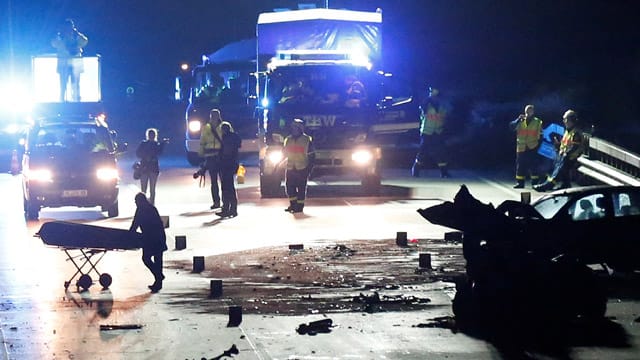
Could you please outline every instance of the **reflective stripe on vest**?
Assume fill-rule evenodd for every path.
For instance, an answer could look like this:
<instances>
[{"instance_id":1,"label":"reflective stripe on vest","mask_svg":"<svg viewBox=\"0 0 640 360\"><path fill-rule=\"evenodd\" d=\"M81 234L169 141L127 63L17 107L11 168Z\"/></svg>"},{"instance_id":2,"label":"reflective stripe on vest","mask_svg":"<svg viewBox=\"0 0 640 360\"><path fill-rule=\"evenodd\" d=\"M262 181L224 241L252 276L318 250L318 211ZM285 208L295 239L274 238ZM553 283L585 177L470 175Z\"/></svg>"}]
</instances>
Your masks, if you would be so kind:
<instances>
[{"instance_id":1,"label":"reflective stripe on vest","mask_svg":"<svg viewBox=\"0 0 640 360\"><path fill-rule=\"evenodd\" d=\"M565 131L560 143L559 150L559 155L564 156L570 150L575 146L582 147L583 143L582 144L581 136L579 136L579 141L575 141L576 135L579 134L575 128L570 130ZM580 150L573 151L572 154L569 154L572 161L579 157L582 153L582 149L578 149Z\"/></svg>"},{"instance_id":2,"label":"reflective stripe on vest","mask_svg":"<svg viewBox=\"0 0 640 360\"><path fill-rule=\"evenodd\" d=\"M528 149L531 150L537 148L539 144L540 134L541 134L542 122L539 118L535 117L528 122L526 120L519 123L518 126L516 136L516 152L523 152Z\"/></svg>"},{"instance_id":3,"label":"reflective stripe on vest","mask_svg":"<svg viewBox=\"0 0 640 360\"><path fill-rule=\"evenodd\" d=\"M308 165L308 154L309 146L311 139L308 135L303 134L297 138L294 138L290 136L285 139L284 148L285 153L288 159L287 166L288 169L305 169Z\"/></svg>"}]
</instances>

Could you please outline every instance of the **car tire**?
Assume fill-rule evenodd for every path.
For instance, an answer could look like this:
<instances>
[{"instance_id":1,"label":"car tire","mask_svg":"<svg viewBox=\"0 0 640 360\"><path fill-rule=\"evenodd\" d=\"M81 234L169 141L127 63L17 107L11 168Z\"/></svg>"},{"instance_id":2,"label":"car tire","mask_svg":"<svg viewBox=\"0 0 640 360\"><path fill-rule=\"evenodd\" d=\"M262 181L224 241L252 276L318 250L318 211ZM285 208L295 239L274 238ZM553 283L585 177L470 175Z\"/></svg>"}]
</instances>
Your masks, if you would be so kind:
<instances>
[{"instance_id":1,"label":"car tire","mask_svg":"<svg viewBox=\"0 0 640 360\"><path fill-rule=\"evenodd\" d=\"M117 217L119 214L119 205L117 200L116 202L107 208L107 213L108 217Z\"/></svg>"}]
</instances>

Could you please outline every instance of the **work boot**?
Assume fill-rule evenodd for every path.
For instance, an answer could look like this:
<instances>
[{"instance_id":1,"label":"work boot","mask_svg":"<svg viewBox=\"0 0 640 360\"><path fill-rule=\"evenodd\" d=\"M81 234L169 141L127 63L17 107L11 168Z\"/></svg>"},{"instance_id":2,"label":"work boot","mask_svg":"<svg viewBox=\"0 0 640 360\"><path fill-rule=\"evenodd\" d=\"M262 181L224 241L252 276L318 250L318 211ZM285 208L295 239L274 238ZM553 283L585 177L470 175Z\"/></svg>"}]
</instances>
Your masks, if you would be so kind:
<instances>
[{"instance_id":1,"label":"work boot","mask_svg":"<svg viewBox=\"0 0 640 360\"><path fill-rule=\"evenodd\" d=\"M283 210L286 212L288 212L292 213L296 207L296 202L294 201L290 201L290 206Z\"/></svg>"},{"instance_id":2,"label":"work boot","mask_svg":"<svg viewBox=\"0 0 640 360\"><path fill-rule=\"evenodd\" d=\"M214 204L209 208L213 210L214 209L221 208L220 202L214 202Z\"/></svg>"},{"instance_id":3,"label":"work boot","mask_svg":"<svg viewBox=\"0 0 640 360\"><path fill-rule=\"evenodd\" d=\"M304 204L295 204L291 212L294 213L301 213L303 212Z\"/></svg>"},{"instance_id":4,"label":"work boot","mask_svg":"<svg viewBox=\"0 0 640 360\"><path fill-rule=\"evenodd\" d=\"M534 186L533 189L540 192L545 192L550 190L553 189L554 185L554 183L549 181L546 181L541 184L537 185Z\"/></svg>"},{"instance_id":5,"label":"work boot","mask_svg":"<svg viewBox=\"0 0 640 360\"><path fill-rule=\"evenodd\" d=\"M525 187L525 183L524 180L517 180L517 183L512 187L515 189L521 189Z\"/></svg>"}]
</instances>

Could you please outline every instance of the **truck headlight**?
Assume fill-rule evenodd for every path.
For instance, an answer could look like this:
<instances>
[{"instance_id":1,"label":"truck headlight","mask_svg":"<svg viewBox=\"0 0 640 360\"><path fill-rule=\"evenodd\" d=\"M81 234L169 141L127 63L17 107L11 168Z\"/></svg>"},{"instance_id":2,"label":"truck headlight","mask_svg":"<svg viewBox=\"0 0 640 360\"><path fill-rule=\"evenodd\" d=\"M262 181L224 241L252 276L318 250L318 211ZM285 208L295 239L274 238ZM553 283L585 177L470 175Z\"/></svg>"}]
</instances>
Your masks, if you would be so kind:
<instances>
[{"instance_id":1,"label":"truck headlight","mask_svg":"<svg viewBox=\"0 0 640 360\"><path fill-rule=\"evenodd\" d=\"M359 165L364 165L368 164L372 161L373 157L373 154L368 150L355 150L357 151L353 152L351 157L354 162Z\"/></svg>"},{"instance_id":2,"label":"truck headlight","mask_svg":"<svg viewBox=\"0 0 640 360\"><path fill-rule=\"evenodd\" d=\"M284 156L281 150L275 150L274 151L270 151L267 155L268 160L273 164L277 164L281 162L282 161Z\"/></svg>"},{"instance_id":3,"label":"truck headlight","mask_svg":"<svg viewBox=\"0 0 640 360\"><path fill-rule=\"evenodd\" d=\"M106 181L114 180L118 179L118 170L114 168L100 168L96 170L96 175L99 180Z\"/></svg>"},{"instance_id":4,"label":"truck headlight","mask_svg":"<svg viewBox=\"0 0 640 360\"><path fill-rule=\"evenodd\" d=\"M188 126L189 131L195 133L200 131L201 129L201 122L197 120L191 120L193 121L189 121Z\"/></svg>"}]
</instances>

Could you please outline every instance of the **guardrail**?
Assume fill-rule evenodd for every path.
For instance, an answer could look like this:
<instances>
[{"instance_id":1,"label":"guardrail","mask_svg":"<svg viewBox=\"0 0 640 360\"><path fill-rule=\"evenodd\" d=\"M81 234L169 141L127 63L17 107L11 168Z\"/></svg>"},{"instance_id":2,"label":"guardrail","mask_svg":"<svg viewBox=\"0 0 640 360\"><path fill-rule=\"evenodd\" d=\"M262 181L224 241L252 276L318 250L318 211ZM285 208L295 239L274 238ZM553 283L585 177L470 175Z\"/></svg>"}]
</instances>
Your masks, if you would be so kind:
<instances>
[{"instance_id":1,"label":"guardrail","mask_svg":"<svg viewBox=\"0 0 640 360\"><path fill-rule=\"evenodd\" d=\"M610 185L627 185L640 186L640 155L634 153L614 144L602 139L594 137L588 137L588 147L586 153L577 159L579 163L578 171L583 174L599 182Z\"/></svg>"}]
</instances>

